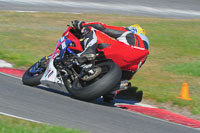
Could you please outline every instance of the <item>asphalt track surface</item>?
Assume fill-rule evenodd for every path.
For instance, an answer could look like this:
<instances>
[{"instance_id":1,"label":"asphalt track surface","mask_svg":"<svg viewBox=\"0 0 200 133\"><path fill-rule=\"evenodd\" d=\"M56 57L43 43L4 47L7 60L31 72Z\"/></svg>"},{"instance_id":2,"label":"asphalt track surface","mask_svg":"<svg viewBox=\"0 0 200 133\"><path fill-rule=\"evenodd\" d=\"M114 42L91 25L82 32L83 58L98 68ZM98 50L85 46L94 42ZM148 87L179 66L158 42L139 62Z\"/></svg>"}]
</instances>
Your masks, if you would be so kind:
<instances>
[{"instance_id":1,"label":"asphalt track surface","mask_svg":"<svg viewBox=\"0 0 200 133\"><path fill-rule=\"evenodd\" d=\"M93 102L85 102L74 99L65 93L57 92L51 89L43 87L31 87L22 85L21 79L14 78L0 73L0 112L2 112L42 122L57 125L73 128L77 128L81 130L91 131L95 133L120 133L124 132L129 133L145 133L149 132L156 133L181 133L185 132L189 133L199 133L199 130L187 127L181 125L175 124L141 115L118 108L113 107L112 104L105 104L101 99L97 101Z\"/></svg>"},{"instance_id":2,"label":"asphalt track surface","mask_svg":"<svg viewBox=\"0 0 200 133\"><path fill-rule=\"evenodd\" d=\"M5 10L28 11L39 11L58 12L62 12L85 13L101 13L116 14L120 14L136 16L151 16L155 17L174 18L184 19L193 18L200 18L200 0L122 0L83 0L29 0L0 0L0 10Z\"/></svg>"}]
</instances>

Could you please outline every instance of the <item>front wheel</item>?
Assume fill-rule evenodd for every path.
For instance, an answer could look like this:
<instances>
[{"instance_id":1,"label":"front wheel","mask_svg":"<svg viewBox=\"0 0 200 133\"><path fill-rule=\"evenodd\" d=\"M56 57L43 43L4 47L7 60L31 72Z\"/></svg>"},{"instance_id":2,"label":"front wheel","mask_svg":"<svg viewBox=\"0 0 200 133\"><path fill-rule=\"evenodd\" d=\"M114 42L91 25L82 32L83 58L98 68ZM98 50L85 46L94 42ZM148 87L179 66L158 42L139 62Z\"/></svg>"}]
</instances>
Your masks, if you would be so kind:
<instances>
[{"instance_id":1,"label":"front wheel","mask_svg":"<svg viewBox=\"0 0 200 133\"><path fill-rule=\"evenodd\" d=\"M46 70L46 66L48 62L48 61L45 57L43 58L39 61L34 64L29 68L27 69L22 78L22 81L24 85L35 86L39 85L40 83L40 79L41 79L43 75L45 70Z\"/></svg>"},{"instance_id":2,"label":"front wheel","mask_svg":"<svg viewBox=\"0 0 200 133\"><path fill-rule=\"evenodd\" d=\"M73 83L72 82L72 87L67 87L68 91L76 98L82 100L88 101L96 99L112 91L117 88L115 87L118 86L121 79L122 72L118 65L111 61L105 61L107 62L102 62L96 65L95 67L97 68L101 68L100 73L96 78L90 81L84 81L79 78L75 79Z\"/></svg>"}]
</instances>

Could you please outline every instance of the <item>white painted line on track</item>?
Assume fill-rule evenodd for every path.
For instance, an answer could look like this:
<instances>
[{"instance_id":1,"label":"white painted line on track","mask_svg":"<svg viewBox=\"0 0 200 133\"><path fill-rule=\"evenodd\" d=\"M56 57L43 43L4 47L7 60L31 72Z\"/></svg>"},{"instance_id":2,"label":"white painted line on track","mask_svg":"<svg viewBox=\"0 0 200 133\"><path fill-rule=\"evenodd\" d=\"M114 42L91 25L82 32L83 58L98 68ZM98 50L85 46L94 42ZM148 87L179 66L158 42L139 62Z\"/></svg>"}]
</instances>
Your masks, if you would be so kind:
<instances>
[{"instance_id":1,"label":"white painted line on track","mask_svg":"<svg viewBox=\"0 0 200 133\"><path fill-rule=\"evenodd\" d=\"M123 103L116 103L114 104L115 106L120 105L134 105L143 107L156 108L158 107L156 107L151 105L140 103L129 104Z\"/></svg>"},{"instance_id":2,"label":"white painted line on track","mask_svg":"<svg viewBox=\"0 0 200 133\"><path fill-rule=\"evenodd\" d=\"M0 112L1 115L3 115L16 118L25 120L38 123L43 123L43 122L38 121L26 118L14 115L2 112ZM17 79L22 80L22 78L16 77L2 72L0 72L0 74L4 75ZM49 124L47 123L45 123L45 124Z\"/></svg>"},{"instance_id":3,"label":"white painted line on track","mask_svg":"<svg viewBox=\"0 0 200 133\"><path fill-rule=\"evenodd\" d=\"M165 14L178 15L176 14L183 15L189 15L200 16L200 11L192 10L185 10L169 8L161 8L153 7L138 5L117 4L113 4L105 3L107 4L102 3L88 2L80 1L82 2L67 1L63 1L49 0L48 2L44 0L0 0L1 1L16 3L19 3L33 5L46 5L57 6L61 7L61 6L66 7L81 8L88 9L92 9L111 10L125 11L132 12L143 12L161 14Z\"/></svg>"},{"instance_id":4,"label":"white painted line on track","mask_svg":"<svg viewBox=\"0 0 200 133\"><path fill-rule=\"evenodd\" d=\"M21 80L23 79L15 76L12 76L12 75L1 72L0 73L0 74L4 75L17 79Z\"/></svg>"},{"instance_id":5,"label":"white painted line on track","mask_svg":"<svg viewBox=\"0 0 200 133\"><path fill-rule=\"evenodd\" d=\"M22 80L22 78L10 75L11 74L5 74L7 73L0 72L0 74L10 77L17 79ZM40 84L40 86L44 87L48 87L47 86Z\"/></svg>"},{"instance_id":6,"label":"white painted line on track","mask_svg":"<svg viewBox=\"0 0 200 133\"><path fill-rule=\"evenodd\" d=\"M1 115L3 115L16 118L29 121L37 123L44 123L39 121L38 121L26 118L14 115L2 112L0 112Z\"/></svg>"},{"instance_id":7,"label":"white painted line on track","mask_svg":"<svg viewBox=\"0 0 200 133\"><path fill-rule=\"evenodd\" d=\"M8 10L9 12L13 12L26 13L37 13L44 12L51 13L48 11L32 11L26 10L28 11L24 10ZM57 13L70 14L82 14L84 13L72 12L55 12L55 11L52 13Z\"/></svg>"},{"instance_id":8,"label":"white painted line on track","mask_svg":"<svg viewBox=\"0 0 200 133\"><path fill-rule=\"evenodd\" d=\"M25 13L23 12L28 13L37 13L41 11L29 11L17 10L9 10L10 12L14 12Z\"/></svg>"}]
</instances>

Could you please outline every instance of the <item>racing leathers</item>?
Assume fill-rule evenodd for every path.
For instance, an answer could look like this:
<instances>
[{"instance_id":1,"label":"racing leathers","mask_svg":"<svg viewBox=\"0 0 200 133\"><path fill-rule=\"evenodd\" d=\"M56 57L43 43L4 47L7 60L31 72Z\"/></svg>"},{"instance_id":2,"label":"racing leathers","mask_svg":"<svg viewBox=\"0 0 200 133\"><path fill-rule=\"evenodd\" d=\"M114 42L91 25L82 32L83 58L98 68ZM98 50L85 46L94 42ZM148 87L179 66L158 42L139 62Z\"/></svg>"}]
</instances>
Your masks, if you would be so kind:
<instances>
[{"instance_id":1,"label":"racing leathers","mask_svg":"<svg viewBox=\"0 0 200 133\"><path fill-rule=\"evenodd\" d=\"M99 22L86 22L75 20L73 21L72 22L73 26L81 30L81 31L84 36L84 49L85 49L80 55L88 54L90 53L94 54L96 53L96 49L99 43L100 44L112 44L123 43L127 45L133 45L133 46L145 49L147 49L149 48L148 43L147 43L144 41L142 39L139 35L135 34L129 30L130 29L124 27L110 26L107 25ZM146 59L143 59L138 65L135 70L131 71L123 71L122 81L123 80L130 80L138 69L143 65Z\"/></svg>"},{"instance_id":2,"label":"racing leathers","mask_svg":"<svg viewBox=\"0 0 200 133\"><path fill-rule=\"evenodd\" d=\"M84 22L80 23L80 28L83 27L92 27L98 30L99 30L104 33L113 38L115 38L115 39L128 45L134 45L134 46L143 48L148 49L148 45L145 41L144 43L142 39L139 35L135 34L132 34L134 33L129 30L129 29L124 27L110 26L107 25L99 22L91 22L89 23Z\"/></svg>"}]
</instances>

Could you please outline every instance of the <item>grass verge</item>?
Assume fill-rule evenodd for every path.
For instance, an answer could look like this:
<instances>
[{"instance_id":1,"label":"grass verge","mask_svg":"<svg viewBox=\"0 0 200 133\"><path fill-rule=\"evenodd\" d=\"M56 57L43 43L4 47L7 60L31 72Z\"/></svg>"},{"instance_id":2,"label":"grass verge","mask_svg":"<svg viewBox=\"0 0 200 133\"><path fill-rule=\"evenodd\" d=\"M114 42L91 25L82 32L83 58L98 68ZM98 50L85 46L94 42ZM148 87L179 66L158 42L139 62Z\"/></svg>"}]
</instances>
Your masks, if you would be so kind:
<instances>
[{"instance_id":1,"label":"grass verge","mask_svg":"<svg viewBox=\"0 0 200 133\"><path fill-rule=\"evenodd\" d=\"M182 63L174 64L164 67L164 70L170 71L174 73L175 74L187 75L200 77L200 72L199 70L200 66L200 62L196 61L197 62Z\"/></svg>"},{"instance_id":2,"label":"grass verge","mask_svg":"<svg viewBox=\"0 0 200 133\"><path fill-rule=\"evenodd\" d=\"M50 125L44 124L42 124L31 122L24 120L19 119L6 116L2 115L0 115L0 132L3 133L81 133L81 131L74 129L70 129L62 127Z\"/></svg>"},{"instance_id":3,"label":"grass verge","mask_svg":"<svg viewBox=\"0 0 200 133\"><path fill-rule=\"evenodd\" d=\"M147 35L150 41L150 54L145 64L136 74L132 80L132 84L144 92L144 99L151 99L155 100L159 103L167 103L169 102L180 107L187 107L194 114L200 114L200 96L199 98L200 90L200 78L199 73L200 69L199 65L200 55L199 53L200 49L200 30L199 19L184 20L178 19L165 19L145 17L139 17L116 15L92 14L74 14L52 13L24 13L6 12L0 11L0 58L8 61L14 64L18 68L26 67L31 65L42 57L51 53L56 45L56 41L60 38L67 24L71 24L71 21L77 19L87 21L99 21L109 25L122 26L128 26L135 23L140 24L147 31ZM190 94L192 101L186 101L176 98L180 93L182 82L186 82L189 84Z\"/></svg>"}]
</instances>

